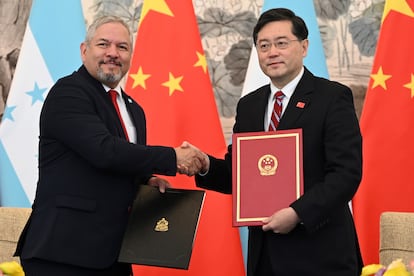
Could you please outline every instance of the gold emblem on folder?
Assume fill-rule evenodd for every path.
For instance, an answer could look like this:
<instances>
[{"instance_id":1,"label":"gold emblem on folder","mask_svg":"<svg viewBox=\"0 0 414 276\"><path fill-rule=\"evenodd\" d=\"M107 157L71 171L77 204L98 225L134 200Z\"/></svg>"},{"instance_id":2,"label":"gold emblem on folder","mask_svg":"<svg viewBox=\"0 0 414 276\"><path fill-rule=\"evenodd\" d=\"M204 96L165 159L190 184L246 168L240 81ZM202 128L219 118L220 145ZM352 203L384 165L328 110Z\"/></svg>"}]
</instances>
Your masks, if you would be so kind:
<instances>
[{"instance_id":1,"label":"gold emblem on folder","mask_svg":"<svg viewBox=\"0 0 414 276\"><path fill-rule=\"evenodd\" d=\"M169 222L164 218L161 219L157 222L155 227L154 230L160 232L165 232L169 230L168 226Z\"/></svg>"},{"instance_id":2,"label":"gold emblem on folder","mask_svg":"<svg viewBox=\"0 0 414 276\"><path fill-rule=\"evenodd\" d=\"M266 176L274 175L278 166L278 161L276 157L272 155L268 154L264 155L258 160L258 168L259 170L261 175Z\"/></svg>"}]
</instances>

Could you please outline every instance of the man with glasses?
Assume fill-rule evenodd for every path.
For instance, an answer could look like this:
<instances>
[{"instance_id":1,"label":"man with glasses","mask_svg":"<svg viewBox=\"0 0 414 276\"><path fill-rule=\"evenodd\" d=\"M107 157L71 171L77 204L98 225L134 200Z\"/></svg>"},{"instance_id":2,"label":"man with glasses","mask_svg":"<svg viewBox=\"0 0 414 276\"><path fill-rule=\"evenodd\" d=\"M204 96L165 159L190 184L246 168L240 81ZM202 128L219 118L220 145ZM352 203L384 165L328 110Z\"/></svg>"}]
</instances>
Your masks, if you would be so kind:
<instances>
[{"instance_id":1,"label":"man with glasses","mask_svg":"<svg viewBox=\"0 0 414 276\"><path fill-rule=\"evenodd\" d=\"M301 128L303 132L303 152L304 194L285 208L276 211L269 217L264 220L262 226L249 227L249 235L247 276L287 276L312 275L359 276L362 266L362 261L352 216L348 204L357 190L362 176L362 140L353 102L352 92L347 86L315 76L302 63L308 51L308 30L304 21L288 9L280 8L266 11L261 15L254 29L253 36L261 69L270 78L270 84L263 86L241 98L238 104L234 133L284 130ZM231 177L231 160L232 146L230 145L224 160L206 155L200 173L196 176L197 186L225 193L231 193L232 186ZM279 103L279 110L274 111L275 100ZM255 183L258 190L261 183ZM256 204L261 204L259 197Z\"/></svg>"}]
</instances>

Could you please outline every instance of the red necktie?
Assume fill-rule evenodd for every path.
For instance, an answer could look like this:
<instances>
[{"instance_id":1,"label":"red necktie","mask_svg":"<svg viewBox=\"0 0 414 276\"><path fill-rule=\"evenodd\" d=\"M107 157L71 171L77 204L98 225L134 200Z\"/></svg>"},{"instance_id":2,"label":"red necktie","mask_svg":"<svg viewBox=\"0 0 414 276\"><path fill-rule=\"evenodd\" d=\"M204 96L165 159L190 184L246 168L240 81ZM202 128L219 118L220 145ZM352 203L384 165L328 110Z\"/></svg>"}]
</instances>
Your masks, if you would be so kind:
<instances>
[{"instance_id":1,"label":"red necktie","mask_svg":"<svg viewBox=\"0 0 414 276\"><path fill-rule=\"evenodd\" d=\"M282 91L278 91L275 95L275 99L274 108L272 112L271 119L269 126L268 131L276 131L277 128L279 123L282 111L282 101L284 96L285 96Z\"/></svg>"},{"instance_id":2,"label":"red necktie","mask_svg":"<svg viewBox=\"0 0 414 276\"><path fill-rule=\"evenodd\" d=\"M109 94L113 104L115 108L122 126L123 130L127 140L129 140L128 133L127 134L126 128L121 115L119 107L117 101L117 95L118 93L114 90L109 90Z\"/></svg>"}]
</instances>

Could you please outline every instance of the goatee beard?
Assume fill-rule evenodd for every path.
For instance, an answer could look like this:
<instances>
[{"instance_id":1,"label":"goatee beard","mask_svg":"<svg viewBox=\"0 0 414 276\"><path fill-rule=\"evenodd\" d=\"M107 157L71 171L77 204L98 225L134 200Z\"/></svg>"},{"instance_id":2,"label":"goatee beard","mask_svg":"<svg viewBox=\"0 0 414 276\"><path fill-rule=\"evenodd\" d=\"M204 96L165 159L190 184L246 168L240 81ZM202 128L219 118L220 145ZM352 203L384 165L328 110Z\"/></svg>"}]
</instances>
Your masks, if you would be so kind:
<instances>
[{"instance_id":1,"label":"goatee beard","mask_svg":"<svg viewBox=\"0 0 414 276\"><path fill-rule=\"evenodd\" d=\"M103 72L103 70L99 68L97 74L97 76L100 82L105 83L119 83L122 78L122 74L120 71L117 73L107 73Z\"/></svg>"}]
</instances>

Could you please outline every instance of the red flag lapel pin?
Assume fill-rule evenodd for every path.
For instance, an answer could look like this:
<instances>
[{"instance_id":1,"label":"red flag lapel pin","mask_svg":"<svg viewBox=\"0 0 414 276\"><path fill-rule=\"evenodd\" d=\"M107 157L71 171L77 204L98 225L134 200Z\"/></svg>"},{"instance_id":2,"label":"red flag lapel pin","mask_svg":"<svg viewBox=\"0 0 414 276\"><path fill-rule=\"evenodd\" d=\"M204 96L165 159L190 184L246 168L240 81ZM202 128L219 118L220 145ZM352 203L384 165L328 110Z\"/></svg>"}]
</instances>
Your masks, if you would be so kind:
<instances>
[{"instance_id":1,"label":"red flag lapel pin","mask_svg":"<svg viewBox=\"0 0 414 276\"><path fill-rule=\"evenodd\" d=\"M297 101L296 107L299 108L303 109L305 107L305 103L300 101L298 103Z\"/></svg>"}]
</instances>

